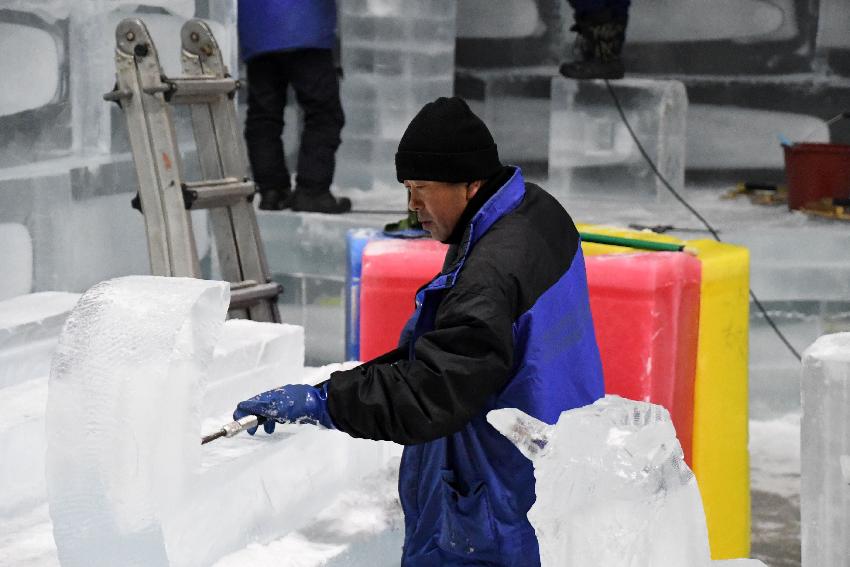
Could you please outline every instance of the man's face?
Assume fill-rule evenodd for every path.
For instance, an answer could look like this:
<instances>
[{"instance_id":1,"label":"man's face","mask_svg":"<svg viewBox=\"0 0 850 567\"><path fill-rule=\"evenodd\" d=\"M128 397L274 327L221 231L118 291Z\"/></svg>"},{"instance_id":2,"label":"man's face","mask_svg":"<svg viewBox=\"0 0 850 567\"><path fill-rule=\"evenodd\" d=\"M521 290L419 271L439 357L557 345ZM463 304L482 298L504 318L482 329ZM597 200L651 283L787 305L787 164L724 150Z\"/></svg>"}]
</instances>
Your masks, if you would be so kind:
<instances>
[{"instance_id":1,"label":"man's face","mask_svg":"<svg viewBox=\"0 0 850 567\"><path fill-rule=\"evenodd\" d=\"M445 241L451 235L469 200L474 196L481 184L481 181L454 183L418 180L405 180L404 184L408 191L408 209L416 213L424 229L429 232L432 238L439 241Z\"/></svg>"}]
</instances>

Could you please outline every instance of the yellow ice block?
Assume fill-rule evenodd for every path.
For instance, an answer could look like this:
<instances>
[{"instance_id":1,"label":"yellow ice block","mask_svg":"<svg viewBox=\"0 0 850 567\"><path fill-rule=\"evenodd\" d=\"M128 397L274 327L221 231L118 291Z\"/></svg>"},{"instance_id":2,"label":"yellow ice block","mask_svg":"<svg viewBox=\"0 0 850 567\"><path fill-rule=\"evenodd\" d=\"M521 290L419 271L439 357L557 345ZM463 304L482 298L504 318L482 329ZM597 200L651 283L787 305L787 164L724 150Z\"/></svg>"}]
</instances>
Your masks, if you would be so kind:
<instances>
[{"instance_id":1,"label":"yellow ice block","mask_svg":"<svg viewBox=\"0 0 850 567\"><path fill-rule=\"evenodd\" d=\"M686 245L695 251L702 264L699 334L694 394L693 468L698 482L706 514L712 559L748 558L750 550L750 504L748 438L748 348L749 304L749 253L746 248L709 240L695 240L683 241L670 236L647 232L581 224L577 227L584 232ZM585 255L631 253L633 249L610 245L583 242L582 247Z\"/></svg>"}]
</instances>

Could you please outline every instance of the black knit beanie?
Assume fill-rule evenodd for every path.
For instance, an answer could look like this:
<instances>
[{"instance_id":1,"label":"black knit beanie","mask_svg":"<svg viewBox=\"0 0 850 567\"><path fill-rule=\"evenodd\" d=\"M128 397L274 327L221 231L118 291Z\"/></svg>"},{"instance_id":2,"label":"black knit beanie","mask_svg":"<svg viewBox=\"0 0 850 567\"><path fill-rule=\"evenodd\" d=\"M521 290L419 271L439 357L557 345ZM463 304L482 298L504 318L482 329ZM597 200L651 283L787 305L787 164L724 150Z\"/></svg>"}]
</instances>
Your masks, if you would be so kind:
<instances>
[{"instance_id":1,"label":"black knit beanie","mask_svg":"<svg viewBox=\"0 0 850 567\"><path fill-rule=\"evenodd\" d=\"M496 145L490 132L482 120L472 112L464 100L457 97L442 97L425 105L412 120L401 138L395 159L398 181L413 180L452 182L465 182L488 178L497 173L501 167Z\"/></svg>"}]
</instances>

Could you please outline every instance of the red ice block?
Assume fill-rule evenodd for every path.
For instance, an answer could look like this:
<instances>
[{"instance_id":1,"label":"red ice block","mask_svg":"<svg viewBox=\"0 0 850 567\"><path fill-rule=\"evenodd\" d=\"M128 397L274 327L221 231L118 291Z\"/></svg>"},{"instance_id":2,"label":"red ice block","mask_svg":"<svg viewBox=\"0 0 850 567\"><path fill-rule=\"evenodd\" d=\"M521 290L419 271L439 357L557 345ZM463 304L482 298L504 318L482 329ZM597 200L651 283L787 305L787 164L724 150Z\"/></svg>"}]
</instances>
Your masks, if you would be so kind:
<instances>
[{"instance_id":1,"label":"red ice block","mask_svg":"<svg viewBox=\"0 0 850 567\"><path fill-rule=\"evenodd\" d=\"M590 301L596 335L600 350L607 393L635 400L649 401L663 406L669 410L687 461L690 465L693 425L694 389L699 317L701 266L697 258L682 252L654 252L642 254L587 256L586 263Z\"/></svg>"},{"instance_id":2,"label":"red ice block","mask_svg":"<svg viewBox=\"0 0 850 567\"><path fill-rule=\"evenodd\" d=\"M363 250L360 296L360 360L367 361L396 348L402 328L413 313L416 291L441 271L448 245L429 239L406 240L402 239L372 240Z\"/></svg>"}]
</instances>

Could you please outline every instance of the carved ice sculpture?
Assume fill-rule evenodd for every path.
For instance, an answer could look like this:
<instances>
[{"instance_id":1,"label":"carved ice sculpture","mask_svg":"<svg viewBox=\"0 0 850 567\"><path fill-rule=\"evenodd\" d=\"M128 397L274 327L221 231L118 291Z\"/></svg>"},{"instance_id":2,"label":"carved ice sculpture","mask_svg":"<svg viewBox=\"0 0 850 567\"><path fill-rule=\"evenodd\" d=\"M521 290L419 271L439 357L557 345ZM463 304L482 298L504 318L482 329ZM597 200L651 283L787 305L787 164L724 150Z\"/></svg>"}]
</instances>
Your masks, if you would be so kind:
<instances>
[{"instance_id":1,"label":"carved ice sculpture","mask_svg":"<svg viewBox=\"0 0 850 567\"><path fill-rule=\"evenodd\" d=\"M229 302L226 283L177 278L127 277L100 283L85 294L67 321L54 362L48 392L46 473L50 512L60 561L64 567L203 566L254 541L269 541L307 524L339 492L382 465L378 444L311 426L291 426L274 435L239 436L200 447L203 386Z\"/></svg>"}]
</instances>

